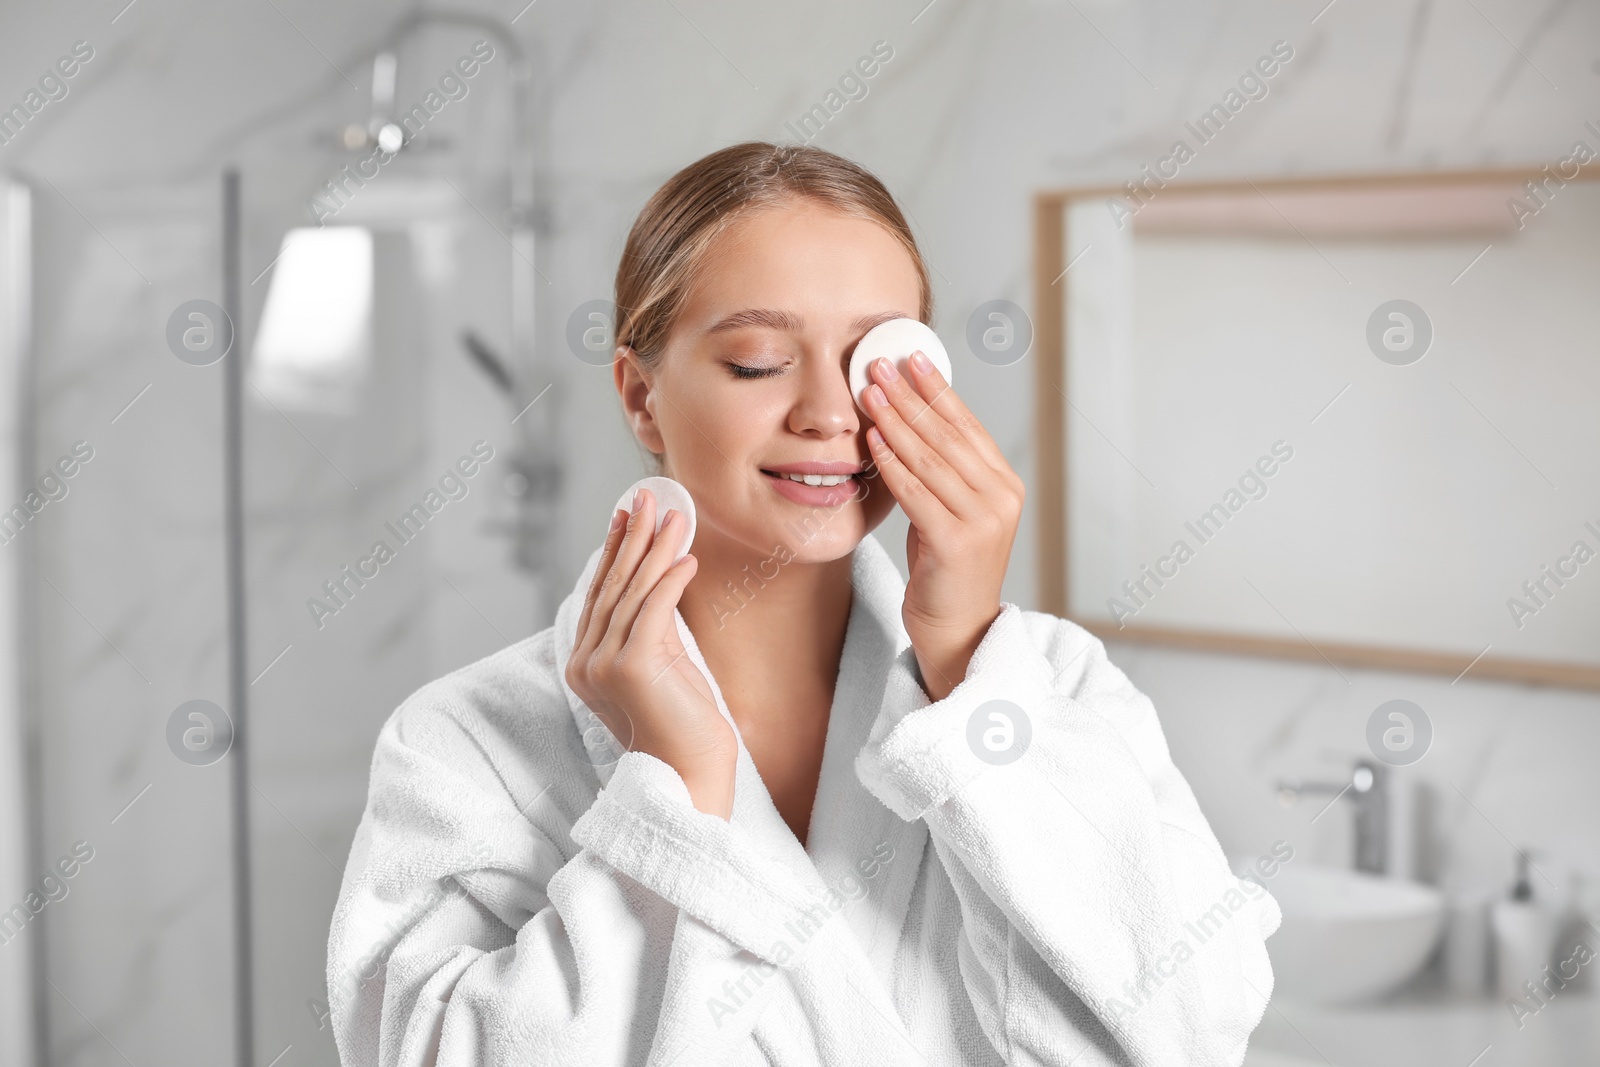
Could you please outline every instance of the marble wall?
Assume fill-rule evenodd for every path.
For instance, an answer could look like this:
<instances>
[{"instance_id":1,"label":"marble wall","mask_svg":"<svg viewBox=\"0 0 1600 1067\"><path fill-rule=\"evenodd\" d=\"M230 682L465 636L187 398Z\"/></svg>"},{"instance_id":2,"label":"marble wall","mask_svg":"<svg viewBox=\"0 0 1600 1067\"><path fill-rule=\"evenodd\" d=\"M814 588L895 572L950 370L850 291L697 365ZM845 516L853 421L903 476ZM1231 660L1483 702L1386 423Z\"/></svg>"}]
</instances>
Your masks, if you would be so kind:
<instances>
[{"instance_id":1,"label":"marble wall","mask_svg":"<svg viewBox=\"0 0 1600 1067\"><path fill-rule=\"evenodd\" d=\"M312 223L305 201L346 157L330 145L341 125L366 118L367 49L396 15L387 5L183 3L95 15L8 5L0 69L32 71L79 37L100 50L77 87L0 153L0 166L36 187L40 458L89 439L96 457L36 526L43 578L37 614L48 860L87 839L96 855L45 917L50 1063L220 1063L231 1054L231 943L226 762L198 769L173 758L163 731L179 702L226 697L220 508L220 367L190 368L165 350L164 321L182 300L219 297L218 171L233 163L244 175L246 283L270 263L285 228ZM568 583L602 534L610 502L644 468L619 414L608 370L583 363L566 348L566 318L585 301L607 297L626 230L648 194L676 169L724 143L793 137L791 125L881 40L894 56L815 139L879 172L907 209L933 270L940 332L958 338L973 307L999 297L1029 305L1030 197L1037 189L1128 181L1277 40L1292 42L1297 58L1259 101L1185 169L1185 177L1409 170L1557 160L1600 107L1599 10L1574 4L1208 3L1032 0L751 7L723 0L670 4L619 1L470 9L509 21L535 61L537 169L537 348L516 365L560 431L566 490L549 558ZM338 1057L318 1015L327 921L362 802L374 734L390 711L415 686L533 631L554 608L512 562L504 467L521 440L509 403L465 360L457 335L467 326L509 351L504 83L485 81L443 118L432 149L361 193L351 214L379 229L385 254L379 356L363 410L346 418L246 405L259 1062L333 1065ZM1272 802L1276 777L1333 775L1374 702L1405 695L1438 712L1437 757L1419 774L1442 796L1440 824L1461 877L1496 884L1509 874L1509 838L1600 869L1600 787L1585 769L1600 751L1600 699L1588 694L1355 671L1350 684L1315 666L1113 646L1113 657L1157 702L1174 752L1228 849L1243 853L1295 831L1321 860L1340 861L1348 830ZM497 449L478 484L319 630L304 603L478 439ZM961 392L1025 479L1033 479L1031 366L989 367L952 345ZM477 34L431 30L404 54L418 86ZM1013 557L1006 598L1032 606L1036 547L1029 514ZM903 563L904 520L891 518L877 535ZM247 333L258 314L270 274L247 286Z\"/></svg>"}]
</instances>

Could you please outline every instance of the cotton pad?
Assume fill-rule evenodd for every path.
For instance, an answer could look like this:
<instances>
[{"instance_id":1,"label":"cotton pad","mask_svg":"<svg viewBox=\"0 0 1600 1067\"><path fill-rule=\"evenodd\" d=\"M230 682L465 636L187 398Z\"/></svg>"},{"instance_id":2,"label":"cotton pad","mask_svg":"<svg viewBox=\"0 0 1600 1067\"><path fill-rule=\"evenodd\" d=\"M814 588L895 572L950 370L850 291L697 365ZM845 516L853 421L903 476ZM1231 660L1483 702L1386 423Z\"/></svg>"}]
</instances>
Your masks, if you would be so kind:
<instances>
[{"instance_id":1,"label":"cotton pad","mask_svg":"<svg viewBox=\"0 0 1600 1067\"><path fill-rule=\"evenodd\" d=\"M677 551L673 562L680 560L689 552L693 542L696 528L696 513L694 501L687 489L680 483L670 478L653 475L637 481L624 493L612 511L613 516L618 508L632 514L632 503L637 492L641 488L650 490L656 499L655 532L659 534L664 524L666 513L675 508L681 513L686 521L687 534Z\"/></svg>"},{"instance_id":2,"label":"cotton pad","mask_svg":"<svg viewBox=\"0 0 1600 1067\"><path fill-rule=\"evenodd\" d=\"M911 352L920 350L943 375L947 383L952 383L951 364L945 348L935 332L920 321L909 318L897 318L882 323L865 334L855 347L849 366L849 381L852 395L862 410L866 410L864 391L872 382L868 368L879 356L891 358L896 369L910 382L911 374L906 364Z\"/></svg>"}]
</instances>

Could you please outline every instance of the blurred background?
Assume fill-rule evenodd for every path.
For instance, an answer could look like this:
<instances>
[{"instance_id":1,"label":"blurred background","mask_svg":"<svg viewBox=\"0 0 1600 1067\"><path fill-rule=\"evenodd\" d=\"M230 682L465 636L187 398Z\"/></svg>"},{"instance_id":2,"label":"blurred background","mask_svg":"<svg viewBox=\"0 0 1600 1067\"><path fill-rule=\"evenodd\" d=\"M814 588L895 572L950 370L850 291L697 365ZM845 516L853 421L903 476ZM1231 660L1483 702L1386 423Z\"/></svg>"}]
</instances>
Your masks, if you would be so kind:
<instances>
[{"instance_id":1,"label":"blurred background","mask_svg":"<svg viewBox=\"0 0 1600 1067\"><path fill-rule=\"evenodd\" d=\"M682 165L739 140L809 141L863 163L900 199L929 261L955 385L1030 487L1005 598L1089 625L1158 710L1174 755L1228 853L1279 897L1286 923L1269 943L1279 982L1248 1064L1587 1065L1600 1048L1591 956L1600 935L1600 538L1600 205L1589 162L1600 154L1600 5L1590 0L1041 1L746 4L709 0L541 0L439 7L369 2L134 0L28 6L11 0L0 27L0 605L0 1065L334 1065L327 1014L326 937L380 725L416 687L549 625L625 487L646 470L620 415L609 368L611 283L627 229L648 195ZM897 512L875 534L904 568L905 519Z\"/></svg>"}]
</instances>

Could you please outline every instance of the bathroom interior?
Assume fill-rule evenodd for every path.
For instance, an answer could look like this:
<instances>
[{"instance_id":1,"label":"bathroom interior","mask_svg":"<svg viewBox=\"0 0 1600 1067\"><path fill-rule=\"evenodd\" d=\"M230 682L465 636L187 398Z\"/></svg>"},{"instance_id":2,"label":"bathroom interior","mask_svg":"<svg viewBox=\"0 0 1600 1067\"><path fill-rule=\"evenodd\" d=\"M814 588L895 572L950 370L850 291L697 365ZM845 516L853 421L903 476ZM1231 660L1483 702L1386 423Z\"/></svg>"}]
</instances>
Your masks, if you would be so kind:
<instances>
[{"instance_id":1,"label":"bathroom interior","mask_svg":"<svg viewBox=\"0 0 1600 1067\"><path fill-rule=\"evenodd\" d=\"M621 418L610 370L611 283L627 228L649 194L688 161L740 140L808 141L867 165L902 202L930 265L953 383L1029 487L1004 598L1085 625L1156 707L1172 753L1238 872L1255 871L1285 915L1269 942L1276 988L1244 1062L1250 1067L1562 1067L1600 1061L1600 562L1600 166L1600 6L1562 1L960 0L750 6L723 0L530 0L454 5L167 0L36 6L8 0L0 11L0 381L0 804L0 1067L333 1067L326 969L328 923L363 806L376 731L424 683L547 627L644 460ZM906 519L897 510L875 534L905 572Z\"/></svg>"}]
</instances>

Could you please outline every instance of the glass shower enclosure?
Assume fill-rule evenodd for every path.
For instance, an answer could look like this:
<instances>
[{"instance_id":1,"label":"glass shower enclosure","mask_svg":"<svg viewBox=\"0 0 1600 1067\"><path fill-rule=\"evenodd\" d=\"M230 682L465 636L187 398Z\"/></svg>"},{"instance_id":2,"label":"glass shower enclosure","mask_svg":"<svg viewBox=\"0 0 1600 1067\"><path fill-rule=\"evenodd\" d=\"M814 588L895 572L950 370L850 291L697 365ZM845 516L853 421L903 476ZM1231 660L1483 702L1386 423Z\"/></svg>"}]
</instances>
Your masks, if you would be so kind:
<instances>
[{"instance_id":1,"label":"glass shower enclosure","mask_svg":"<svg viewBox=\"0 0 1600 1067\"><path fill-rule=\"evenodd\" d=\"M539 139L535 64L498 25L474 19L406 19L370 56L371 95L329 85L298 110L242 130L214 169L131 185L115 175L71 186L9 174L0 230L7 494L28 516L0 534L0 589L13 609L0 624L0 671L16 681L0 699L0 909L21 901L24 916L0 921L0 1059L9 1064L338 1064L327 1013L326 937L379 726L421 684L548 626L566 584L553 570L561 383L535 354L534 156Z\"/></svg>"}]
</instances>

